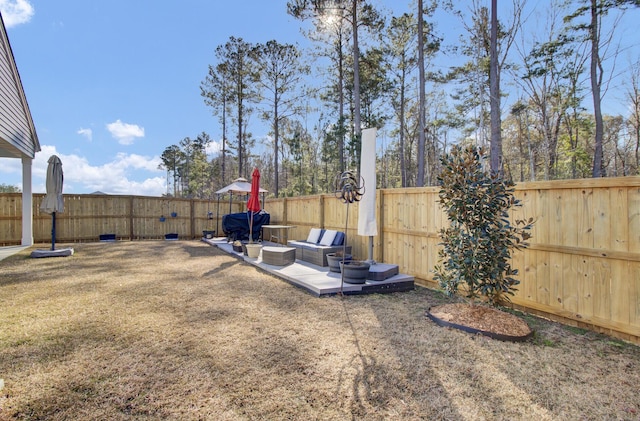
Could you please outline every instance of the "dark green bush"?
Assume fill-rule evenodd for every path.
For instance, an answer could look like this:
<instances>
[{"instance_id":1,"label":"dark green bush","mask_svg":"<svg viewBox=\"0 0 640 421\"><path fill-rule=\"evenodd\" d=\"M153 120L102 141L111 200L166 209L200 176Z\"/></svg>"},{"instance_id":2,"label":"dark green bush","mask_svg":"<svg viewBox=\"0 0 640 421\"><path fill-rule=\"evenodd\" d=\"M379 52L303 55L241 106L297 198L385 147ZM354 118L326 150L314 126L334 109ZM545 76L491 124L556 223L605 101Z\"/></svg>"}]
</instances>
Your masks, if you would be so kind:
<instances>
[{"instance_id":1,"label":"dark green bush","mask_svg":"<svg viewBox=\"0 0 640 421\"><path fill-rule=\"evenodd\" d=\"M476 299L484 296L492 305L497 305L503 300L509 300L509 295L513 295L519 282L515 277L519 272L510 266L511 251L526 248L533 222L532 218L527 221L518 220L512 226L509 216L509 211L512 207L521 205L514 195L514 184L500 176L492 176L483 169L484 150L474 147L465 147L455 146L450 153L441 159L443 169L438 179L441 184L439 195L439 202L447 214L450 224L448 228L441 230L442 248L439 252L439 263L435 268L435 278L448 295L453 295L463 289L468 298Z\"/></svg>"}]
</instances>

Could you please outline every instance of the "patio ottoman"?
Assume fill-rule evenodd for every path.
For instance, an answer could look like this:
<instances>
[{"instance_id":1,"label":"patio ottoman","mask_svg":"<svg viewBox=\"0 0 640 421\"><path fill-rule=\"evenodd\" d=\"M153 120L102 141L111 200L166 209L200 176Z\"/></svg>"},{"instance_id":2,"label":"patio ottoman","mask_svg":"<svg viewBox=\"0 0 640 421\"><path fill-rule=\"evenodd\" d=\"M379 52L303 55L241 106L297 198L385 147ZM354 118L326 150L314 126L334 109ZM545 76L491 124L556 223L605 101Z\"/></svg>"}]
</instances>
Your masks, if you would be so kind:
<instances>
[{"instance_id":1,"label":"patio ottoman","mask_svg":"<svg viewBox=\"0 0 640 421\"><path fill-rule=\"evenodd\" d=\"M262 248L262 262L266 264L277 266L283 266L291 264L295 262L296 254L296 249L292 247L280 247L266 246Z\"/></svg>"}]
</instances>

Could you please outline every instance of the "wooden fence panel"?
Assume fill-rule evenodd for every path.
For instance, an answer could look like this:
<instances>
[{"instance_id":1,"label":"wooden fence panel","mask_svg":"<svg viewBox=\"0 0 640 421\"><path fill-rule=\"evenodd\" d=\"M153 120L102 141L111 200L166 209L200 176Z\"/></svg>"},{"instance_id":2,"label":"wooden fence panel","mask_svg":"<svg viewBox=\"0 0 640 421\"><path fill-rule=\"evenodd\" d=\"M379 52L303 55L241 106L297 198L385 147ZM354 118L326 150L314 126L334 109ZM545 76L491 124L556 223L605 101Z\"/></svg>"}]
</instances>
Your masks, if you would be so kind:
<instances>
[{"instance_id":1,"label":"wooden fence panel","mask_svg":"<svg viewBox=\"0 0 640 421\"><path fill-rule=\"evenodd\" d=\"M271 221L277 221L283 223L288 220L287 216L285 212L285 201L289 199L282 199L278 200L272 199L267 199L263 205L263 209L270 214Z\"/></svg>"},{"instance_id":2,"label":"wooden fence panel","mask_svg":"<svg viewBox=\"0 0 640 421\"><path fill-rule=\"evenodd\" d=\"M22 198L20 194L12 193L0 194L0 245L20 244L22 234L21 230L22 228L21 223L19 224L15 223L15 221L21 221L22 215Z\"/></svg>"},{"instance_id":3,"label":"wooden fence panel","mask_svg":"<svg viewBox=\"0 0 640 421\"><path fill-rule=\"evenodd\" d=\"M518 217L533 216L536 221L530 248L514 255L512 264L521 271L519 290L513 300L514 304L571 320L578 325L595 326L604 330L611 329L630 338L640 338L639 298L640 294L640 278L637 268L640 263L639 233L640 203L637 198L640 182L638 176L620 179L577 180L541 183L525 183L517 186L516 194L522 199L524 206L513 213Z\"/></svg>"},{"instance_id":4,"label":"wooden fence panel","mask_svg":"<svg viewBox=\"0 0 640 421\"><path fill-rule=\"evenodd\" d=\"M640 252L640 187L637 188L629 189L627 198L628 204L627 208L628 212L628 227L627 231L629 235L629 242L628 251Z\"/></svg>"},{"instance_id":5,"label":"wooden fence panel","mask_svg":"<svg viewBox=\"0 0 640 421\"><path fill-rule=\"evenodd\" d=\"M308 196L306 197L287 198L283 205L283 213L286 214L286 221L278 221L274 218L271 222L275 223L280 222L285 222L289 225L296 226L289 232L289 238L299 240L306 239L311 228L317 227L318 229L323 224L322 217L322 201L321 196Z\"/></svg>"}]
</instances>

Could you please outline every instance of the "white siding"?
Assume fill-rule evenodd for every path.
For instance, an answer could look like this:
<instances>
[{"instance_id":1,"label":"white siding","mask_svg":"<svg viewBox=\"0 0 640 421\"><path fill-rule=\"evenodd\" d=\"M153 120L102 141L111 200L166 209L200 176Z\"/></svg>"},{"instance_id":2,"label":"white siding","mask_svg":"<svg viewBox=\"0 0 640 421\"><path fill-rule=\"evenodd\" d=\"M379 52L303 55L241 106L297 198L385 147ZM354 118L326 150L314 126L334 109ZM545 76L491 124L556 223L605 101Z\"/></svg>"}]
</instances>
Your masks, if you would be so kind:
<instances>
[{"instance_id":1,"label":"white siding","mask_svg":"<svg viewBox=\"0 0 640 421\"><path fill-rule=\"evenodd\" d=\"M39 144L26 98L3 21L0 16L0 157L20 157L24 155L33 158L40 149Z\"/></svg>"}]
</instances>

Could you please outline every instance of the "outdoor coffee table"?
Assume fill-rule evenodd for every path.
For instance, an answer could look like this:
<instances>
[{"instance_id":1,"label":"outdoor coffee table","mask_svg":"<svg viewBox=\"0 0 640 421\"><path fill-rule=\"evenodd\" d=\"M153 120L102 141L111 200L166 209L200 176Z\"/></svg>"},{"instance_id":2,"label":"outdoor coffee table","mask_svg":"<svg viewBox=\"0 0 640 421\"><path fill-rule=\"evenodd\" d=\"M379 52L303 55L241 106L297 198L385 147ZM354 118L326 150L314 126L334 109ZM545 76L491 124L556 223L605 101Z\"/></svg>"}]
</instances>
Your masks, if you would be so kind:
<instances>
[{"instance_id":1,"label":"outdoor coffee table","mask_svg":"<svg viewBox=\"0 0 640 421\"><path fill-rule=\"evenodd\" d=\"M268 241L276 240L276 242L286 245L288 238L288 233L289 229L297 227L290 225L263 225L262 227L263 231L265 229L271 230L271 234ZM267 238L263 234L263 239Z\"/></svg>"}]
</instances>

